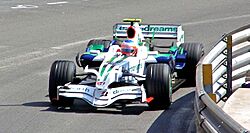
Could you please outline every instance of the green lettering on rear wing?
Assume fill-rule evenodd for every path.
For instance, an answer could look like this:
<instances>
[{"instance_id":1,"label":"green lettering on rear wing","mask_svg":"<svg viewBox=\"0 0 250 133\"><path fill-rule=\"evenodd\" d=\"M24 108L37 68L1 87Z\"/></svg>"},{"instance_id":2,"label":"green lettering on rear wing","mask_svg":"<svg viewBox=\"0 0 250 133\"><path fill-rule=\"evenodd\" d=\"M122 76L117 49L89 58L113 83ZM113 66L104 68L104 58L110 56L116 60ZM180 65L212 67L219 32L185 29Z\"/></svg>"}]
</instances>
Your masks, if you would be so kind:
<instances>
[{"instance_id":1,"label":"green lettering on rear wing","mask_svg":"<svg viewBox=\"0 0 250 133\"><path fill-rule=\"evenodd\" d=\"M144 38L152 38L154 35L154 38L163 39L176 39L176 42L178 46L182 43L184 42L184 32L181 25L169 24L140 24L140 27L142 31ZM122 38L127 37L126 30L127 32L127 29L130 25L127 23L118 23L113 26L113 37Z\"/></svg>"}]
</instances>

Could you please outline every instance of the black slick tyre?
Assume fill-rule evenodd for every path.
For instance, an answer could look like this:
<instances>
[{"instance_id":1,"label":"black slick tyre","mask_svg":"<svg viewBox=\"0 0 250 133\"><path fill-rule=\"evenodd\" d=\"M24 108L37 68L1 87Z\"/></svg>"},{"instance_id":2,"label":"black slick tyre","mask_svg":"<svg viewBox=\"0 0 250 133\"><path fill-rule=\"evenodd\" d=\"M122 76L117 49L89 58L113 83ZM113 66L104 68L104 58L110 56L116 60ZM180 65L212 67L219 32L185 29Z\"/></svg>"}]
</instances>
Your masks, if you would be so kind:
<instances>
[{"instance_id":1,"label":"black slick tyre","mask_svg":"<svg viewBox=\"0 0 250 133\"><path fill-rule=\"evenodd\" d=\"M179 78L183 78L187 80L186 83L187 83L191 86L195 86L195 80L196 70L196 66L199 61L204 54L204 51L203 44L199 43L184 43L179 46L182 47L187 53L186 60L186 64L184 68L183 69L178 71L178 76Z\"/></svg>"},{"instance_id":2,"label":"black slick tyre","mask_svg":"<svg viewBox=\"0 0 250 133\"><path fill-rule=\"evenodd\" d=\"M75 62L70 61L66 61L60 60L59 61L55 61L52 65L50 70L49 83L49 90L48 88L49 93L49 97L52 104L52 105L57 106L72 106L74 101L74 99L72 98L68 98L60 96L59 95L59 99L57 99L57 86L64 85L67 83L72 82L74 77L75 77L76 71L76 67L74 63Z\"/></svg>"},{"instance_id":3,"label":"black slick tyre","mask_svg":"<svg viewBox=\"0 0 250 133\"><path fill-rule=\"evenodd\" d=\"M146 78L145 87L147 98L151 98L153 100L148 102L149 107L153 109L163 109L167 108L171 105L172 99L172 85L171 72L170 68L168 64L151 64L147 66Z\"/></svg>"}]
</instances>

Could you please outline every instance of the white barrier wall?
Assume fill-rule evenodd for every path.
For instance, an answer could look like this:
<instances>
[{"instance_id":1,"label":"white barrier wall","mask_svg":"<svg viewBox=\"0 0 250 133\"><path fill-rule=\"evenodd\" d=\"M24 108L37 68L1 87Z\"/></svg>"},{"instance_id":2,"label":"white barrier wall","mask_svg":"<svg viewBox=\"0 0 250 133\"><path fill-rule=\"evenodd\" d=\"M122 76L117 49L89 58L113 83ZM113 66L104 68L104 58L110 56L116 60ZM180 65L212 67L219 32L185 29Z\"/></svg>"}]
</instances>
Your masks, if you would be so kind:
<instances>
[{"instance_id":1,"label":"white barrier wall","mask_svg":"<svg viewBox=\"0 0 250 133\"><path fill-rule=\"evenodd\" d=\"M238 132L240 133L248 131L244 127L234 120L220 108L217 104L220 100L224 100L230 97L233 92L242 85L245 81L245 74L250 68L250 25L248 25L235 30L230 33L223 36L215 45L207 55L201 60L197 66L196 77L196 86L195 107L195 111L197 118L197 126L198 128L207 132L222 132L231 133ZM211 72L211 78L208 76Z\"/></svg>"}]
</instances>

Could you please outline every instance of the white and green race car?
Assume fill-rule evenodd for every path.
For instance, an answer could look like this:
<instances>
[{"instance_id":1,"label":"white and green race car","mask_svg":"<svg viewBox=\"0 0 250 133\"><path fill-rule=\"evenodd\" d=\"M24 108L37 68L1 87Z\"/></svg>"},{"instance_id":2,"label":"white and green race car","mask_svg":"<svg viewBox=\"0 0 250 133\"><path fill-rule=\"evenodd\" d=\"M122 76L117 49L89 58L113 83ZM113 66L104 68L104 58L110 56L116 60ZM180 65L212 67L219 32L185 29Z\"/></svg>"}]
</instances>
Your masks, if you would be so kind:
<instances>
[{"instance_id":1,"label":"white and green race car","mask_svg":"<svg viewBox=\"0 0 250 133\"><path fill-rule=\"evenodd\" d=\"M78 66L83 68L83 73L76 73L76 67L75 63L71 61L59 60L54 62L51 67L49 81L49 97L52 104L56 106L72 106L75 99L81 99L95 107L105 107L117 104L123 105L136 102L148 103L149 106L153 108L166 108L170 106L172 101L172 91L186 79L188 79L193 82L195 77L195 66L203 54L203 48L202 44L192 43L184 43L184 32L182 29L181 25L165 24L140 24L141 20L139 19L125 19L123 23L114 24L113 40L92 40L87 44L86 53L78 54L76 58L76 63ZM176 39L176 43L170 46L157 46L152 43L155 38L166 39ZM158 47L169 50L166 52L154 51L154 47Z\"/></svg>"}]
</instances>

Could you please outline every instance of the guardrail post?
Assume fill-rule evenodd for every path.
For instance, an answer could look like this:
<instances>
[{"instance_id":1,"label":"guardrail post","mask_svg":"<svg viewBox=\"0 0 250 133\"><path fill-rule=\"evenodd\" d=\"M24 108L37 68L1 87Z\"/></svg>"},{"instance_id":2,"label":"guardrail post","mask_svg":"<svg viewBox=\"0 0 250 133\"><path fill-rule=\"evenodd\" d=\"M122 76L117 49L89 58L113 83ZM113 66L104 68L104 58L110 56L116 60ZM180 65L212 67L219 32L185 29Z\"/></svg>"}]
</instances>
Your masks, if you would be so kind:
<instances>
[{"instance_id":1,"label":"guardrail post","mask_svg":"<svg viewBox=\"0 0 250 133\"><path fill-rule=\"evenodd\" d=\"M228 98L232 93L232 35L228 35L227 38L227 94L226 94Z\"/></svg>"},{"instance_id":2,"label":"guardrail post","mask_svg":"<svg viewBox=\"0 0 250 133\"><path fill-rule=\"evenodd\" d=\"M204 89L211 99L215 102L216 102L216 94L213 93L213 88L212 83L213 85L212 80L213 82L212 77L212 64L204 64L202 65L203 69L202 67L203 71L203 81Z\"/></svg>"}]
</instances>

